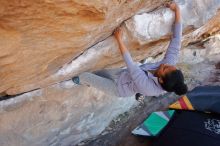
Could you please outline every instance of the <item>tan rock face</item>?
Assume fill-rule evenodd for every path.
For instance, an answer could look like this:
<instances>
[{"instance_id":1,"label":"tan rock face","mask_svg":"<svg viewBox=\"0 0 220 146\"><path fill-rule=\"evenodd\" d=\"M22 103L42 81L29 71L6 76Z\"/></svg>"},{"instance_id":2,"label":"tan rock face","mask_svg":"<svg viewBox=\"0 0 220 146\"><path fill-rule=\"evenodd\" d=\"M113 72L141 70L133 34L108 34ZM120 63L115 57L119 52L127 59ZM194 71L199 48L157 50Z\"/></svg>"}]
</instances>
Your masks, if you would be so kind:
<instances>
[{"instance_id":1,"label":"tan rock face","mask_svg":"<svg viewBox=\"0 0 220 146\"><path fill-rule=\"evenodd\" d=\"M17 94L27 91L31 91L7 100L0 101L0 146L13 146L17 145L26 146L65 146L74 145L81 141L100 134L110 122L115 117L131 108L137 102L133 97L123 98L110 96L105 94L101 91L94 88L81 85L76 85L69 79L73 76L82 72L103 68L124 66L121 56L118 51L118 46L114 38L110 35L115 27L123 21L146 6L144 9L149 10L157 5L161 3L153 0L111 1L91 1L93 0L63 1L48 0L42 1L31 0L27 1L3 0L0 3L0 69L0 92L4 92L8 94ZM180 55L180 61L178 66L184 73L189 89L199 85L209 84L214 85L219 85L220 39L219 32L220 12L216 12L220 5L220 1L216 0L177 0L181 6L184 28L184 35L182 41L183 46ZM133 58L137 61L145 59L156 61L162 58L168 44L170 31L173 20L173 13L167 9L161 8L150 12L137 15L127 20L122 26L124 34L123 39L130 50ZM45 88L32 91L29 90L45 87ZM165 103L158 100L160 105Z\"/></svg>"},{"instance_id":2,"label":"tan rock face","mask_svg":"<svg viewBox=\"0 0 220 146\"><path fill-rule=\"evenodd\" d=\"M113 118L129 109L134 105L136 101L134 97L120 98L107 95L97 89L90 87L74 85L72 81L68 81L48 87L50 88L36 90L32 92L21 95L11 99L0 102L0 146L7 146L47 146L51 145L58 146L58 145L63 146L75 145L79 142L85 139L96 135L103 131Z\"/></svg>"},{"instance_id":3,"label":"tan rock face","mask_svg":"<svg viewBox=\"0 0 220 146\"><path fill-rule=\"evenodd\" d=\"M115 67L124 66L121 56L118 51L118 47L116 42L112 36L110 36L116 26L137 12L145 11L149 11L153 8L160 6L163 1L142 1L138 0L134 1L112 1L108 0L104 1L72 1L68 0L64 1L23 1L1 1L0 12L0 30L1 34L0 41L0 68L0 79L1 83L0 88L0 93L12 95L29 91L34 89L46 87L52 84L68 79L82 72L94 70L109 67ZM126 21L122 26L124 30L124 40L136 61L155 56L159 53L164 52L168 44L171 25L173 21L173 14L168 10L161 7L160 8L148 13L137 15ZM189 1L177 0L181 8L185 33L183 40L183 47L203 39L208 36L219 32L219 13L215 14L220 5L220 2L215 0L196 1ZM216 16L211 19L214 14Z\"/></svg>"},{"instance_id":4,"label":"tan rock face","mask_svg":"<svg viewBox=\"0 0 220 146\"><path fill-rule=\"evenodd\" d=\"M87 48L110 35L116 26L120 24L124 20L130 17L139 11L144 10L149 10L161 4L162 0L148 1L144 1L134 0L136 1L124 0L120 1L114 0L79 0L23 0L19 1L15 0L5 1L1 0L0 3L0 53L0 83L0 93L4 92L13 88L26 85L40 81L53 74L63 65L69 62L81 53ZM32 89L37 88L37 86L29 88ZM12 93L15 94L20 91L16 91Z\"/></svg>"},{"instance_id":5,"label":"tan rock face","mask_svg":"<svg viewBox=\"0 0 220 146\"><path fill-rule=\"evenodd\" d=\"M106 94L101 91L94 88L82 85L76 85L70 80L68 80L45 88L26 93L4 101L0 101L0 145L3 146L56 146L64 146L75 145L81 141L91 138L101 133L114 117L126 111L138 103L134 97L129 97L123 98L111 96ZM191 45L181 51L180 61L177 68L181 68L184 73L188 86L191 89L197 86L206 84L211 85L220 85L220 70L218 63L213 63L213 59L220 62L219 57L220 37L217 35L204 43L204 48L199 47L196 45ZM157 110L159 105L167 105L166 101L160 99L169 99L163 97L161 98L155 98L144 105L150 109ZM155 105L154 100L158 100ZM153 102L155 106L150 106ZM147 97L147 99L151 99L151 97ZM123 119L122 121L117 121L124 123ZM170 97L175 97L174 94ZM156 59L161 57L159 55ZM215 78L213 79L213 74Z\"/></svg>"}]
</instances>

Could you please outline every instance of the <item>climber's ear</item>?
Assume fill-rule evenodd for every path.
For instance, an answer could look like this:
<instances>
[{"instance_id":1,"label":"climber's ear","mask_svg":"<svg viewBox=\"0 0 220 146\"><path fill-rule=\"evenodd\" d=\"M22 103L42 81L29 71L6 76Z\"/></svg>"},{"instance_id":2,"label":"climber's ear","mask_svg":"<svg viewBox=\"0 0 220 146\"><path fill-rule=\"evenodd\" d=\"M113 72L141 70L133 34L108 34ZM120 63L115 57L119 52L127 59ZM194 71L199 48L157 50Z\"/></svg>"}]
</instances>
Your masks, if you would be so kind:
<instances>
[{"instance_id":1,"label":"climber's ear","mask_svg":"<svg viewBox=\"0 0 220 146\"><path fill-rule=\"evenodd\" d=\"M159 76L158 80L160 84L163 84L164 83L162 78L160 77Z\"/></svg>"}]
</instances>

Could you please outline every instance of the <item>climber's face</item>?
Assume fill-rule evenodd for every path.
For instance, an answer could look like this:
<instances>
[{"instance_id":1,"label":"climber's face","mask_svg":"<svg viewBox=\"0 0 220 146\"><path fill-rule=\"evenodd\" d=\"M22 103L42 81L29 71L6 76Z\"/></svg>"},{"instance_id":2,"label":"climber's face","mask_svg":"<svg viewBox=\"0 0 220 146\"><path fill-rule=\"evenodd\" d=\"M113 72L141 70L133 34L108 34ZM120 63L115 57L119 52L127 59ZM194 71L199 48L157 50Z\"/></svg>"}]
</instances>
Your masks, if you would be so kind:
<instances>
[{"instance_id":1,"label":"climber's face","mask_svg":"<svg viewBox=\"0 0 220 146\"><path fill-rule=\"evenodd\" d=\"M176 70L176 67L171 65L165 64L161 64L157 70L155 72L155 76L157 76L159 80L160 83L164 83L163 82L162 78L164 77L171 72Z\"/></svg>"}]
</instances>

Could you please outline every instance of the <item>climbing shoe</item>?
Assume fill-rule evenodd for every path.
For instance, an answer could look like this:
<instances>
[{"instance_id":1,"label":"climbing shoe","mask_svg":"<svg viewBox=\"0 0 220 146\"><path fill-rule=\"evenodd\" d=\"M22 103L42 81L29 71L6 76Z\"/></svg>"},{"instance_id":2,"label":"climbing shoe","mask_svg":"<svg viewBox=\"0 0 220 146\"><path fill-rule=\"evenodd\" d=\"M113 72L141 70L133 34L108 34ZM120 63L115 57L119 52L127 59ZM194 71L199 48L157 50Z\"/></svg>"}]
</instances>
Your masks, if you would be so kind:
<instances>
[{"instance_id":1,"label":"climbing shoe","mask_svg":"<svg viewBox=\"0 0 220 146\"><path fill-rule=\"evenodd\" d=\"M74 83L79 85L80 84L80 80L78 76L76 76L72 78L72 80Z\"/></svg>"},{"instance_id":2,"label":"climbing shoe","mask_svg":"<svg viewBox=\"0 0 220 146\"><path fill-rule=\"evenodd\" d=\"M144 104L144 97L145 99L144 95L143 95L139 93L138 92L135 96L136 99L139 103Z\"/></svg>"}]
</instances>

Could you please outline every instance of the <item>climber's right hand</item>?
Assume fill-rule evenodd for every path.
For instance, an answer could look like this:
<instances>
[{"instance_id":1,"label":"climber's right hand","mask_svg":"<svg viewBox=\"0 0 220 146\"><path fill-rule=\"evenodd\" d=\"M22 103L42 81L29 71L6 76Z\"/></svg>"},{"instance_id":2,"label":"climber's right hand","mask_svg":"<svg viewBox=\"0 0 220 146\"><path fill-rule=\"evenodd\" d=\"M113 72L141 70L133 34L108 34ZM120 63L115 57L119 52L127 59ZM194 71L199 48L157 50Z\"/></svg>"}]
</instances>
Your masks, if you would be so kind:
<instances>
[{"instance_id":1,"label":"climber's right hand","mask_svg":"<svg viewBox=\"0 0 220 146\"><path fill-rule=\"evenodd\" d=\"M116 30L114 31L114 35L118 43L119 47L119 49L122 55L126 52L128 52L128 50L124 43L123 44L122 37L123 32L121 28L122 27L120 27L116 28Z\"/></svg>"},{"instance_id":2,"label":"climber's right hand","mask_svg":"<svg viewBox=\"0 0 220 146\"><path fill-rule=\"evenodd\" d=\"M177 4L174 2L168 2L167 4L166 2L166 7L170 8L175 14L175 23L177 23L181 22L181 12L179 7L178 4Z\"/></svg>"},{"instance_id":3,"label":"climber's right hand","mask_svg":"<svg viewBox=\"0 0 220 146\"><path fill-rule=\"evenodd\" d=\"M165 5L166 7L172 9L170 10L175 11L180 8L179 7L175 2L167 2Z\"/></svg>"}]
</instances>

